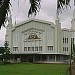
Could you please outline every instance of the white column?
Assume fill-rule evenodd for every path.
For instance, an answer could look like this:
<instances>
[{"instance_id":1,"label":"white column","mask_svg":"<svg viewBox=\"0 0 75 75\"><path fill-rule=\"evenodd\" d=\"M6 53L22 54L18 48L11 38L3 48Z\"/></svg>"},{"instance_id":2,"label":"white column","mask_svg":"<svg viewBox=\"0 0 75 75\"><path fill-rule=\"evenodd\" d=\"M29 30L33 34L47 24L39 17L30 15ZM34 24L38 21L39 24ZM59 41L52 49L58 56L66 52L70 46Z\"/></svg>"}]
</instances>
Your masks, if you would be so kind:
<instances>
[{"instance_id":1,"label":"white column","mask_svg":"<svg viewBox=\"0 0 75 75\"><path fill-rule=\"evenodd\" d=\"M33 55L33 62L35 62L35 55Z\"/></svg>"},{"instance_id":2,"label":"white column","mask_svg":"<svg viewBox=\"0 0 75 75\"><path fill-rule=\"evenodd\" d=\"M56 61L56 54L55 56L55 63Z\"/></svg>"},{"instance_id":3,"label":"white column","mask_svg":"<svg viewBox=\"0 0 75 75\"><path fill-rule=\"evenodd\" d=\"M47 61L49 61L49 55L47 55Z\"/></svg>"},{"instance_id":4,"label":"white column","mask_svg":"<svg viewBox=\"0 0 75 75\"><path fill-rule=\"evenodd\" d=\"M42 54L41 56L41 62L42 60Z\"/></svg>"}]
</instances>

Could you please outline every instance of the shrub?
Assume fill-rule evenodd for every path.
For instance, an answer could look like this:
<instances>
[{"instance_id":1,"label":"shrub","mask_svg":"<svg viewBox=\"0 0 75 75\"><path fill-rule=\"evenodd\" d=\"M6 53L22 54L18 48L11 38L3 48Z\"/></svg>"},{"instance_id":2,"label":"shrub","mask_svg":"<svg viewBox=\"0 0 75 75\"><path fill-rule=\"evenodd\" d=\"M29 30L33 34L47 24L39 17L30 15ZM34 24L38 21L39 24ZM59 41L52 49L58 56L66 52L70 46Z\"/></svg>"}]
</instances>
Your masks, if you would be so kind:
<instances>
[{"instance_id":1,"label":"shrub","mask_svg":"<svg viewBox=\"0 0 75 75\"><path fill-rule=\"evenodd\" d=\"M4 64L3 61L0 60L0 65Z\"/></svg>"}]
</instances>

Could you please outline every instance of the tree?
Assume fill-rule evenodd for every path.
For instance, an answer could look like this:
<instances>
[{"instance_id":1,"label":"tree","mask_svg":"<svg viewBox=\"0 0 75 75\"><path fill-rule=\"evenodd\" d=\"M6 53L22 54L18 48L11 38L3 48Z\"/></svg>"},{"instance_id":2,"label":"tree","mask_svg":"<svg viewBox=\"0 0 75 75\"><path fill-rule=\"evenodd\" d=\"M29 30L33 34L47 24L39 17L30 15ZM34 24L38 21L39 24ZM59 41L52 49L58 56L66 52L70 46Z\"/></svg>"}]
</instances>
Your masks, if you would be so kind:
<instances>
[{"instance_id":1,"label":"tree","mask_svg":"<svg viewBox=\"0 0 75 75\"><path fill-rule=\"evenodd\" d=\"M10 56L9 58L10 50L9 52L10 48L8 46L8 42L5 42L4 47L0 47L0 59L3 61L5 61L9 60ZM5 60L3 60L3 59L4 59Z\"/></svg>"},{"instance_id":2,"label":"tree","mask_svg":"<svg viewBox=\"0 0 75 75\"><path fill-rule=\"evenodd\" d=\"M4 55L3 57L4 53L4 47L0 47L0 60L3 61Z\"/></svg>"},{"instance_id":3,"label":"tree","mask_svg":"<svg viewBox=\"0 0 75 75\"><path fill-rule=\"evenodd\" d=\"M7 41L6 41L4 45L4 57L5 61L9 60L11 58L9 57L10 51L9 52L10 48L8 47L9 45Z\"/></svg>"},{"instance_id":4,"label":"tree","mask_svg":"<svg viewBox=\"0 0 75 75\"><path fill-rule=\"evenodd\" d=\"M1 26L5 26L6 20L7 22L7 18L6 13L8 15L9 8L11 4L10 1L11 0L0 0L0 29L1 27ZM41 6L41 1L43 0L29 0L30 4L29 12L28 13L28 17L33 14L36 15L37 13L37 11L38 13ZM67 6L70 6L70 1L72 0L57 0L57 9L58 15L60 13L62 9L64 9L65 6L67 9ZM75 4L75 0L74 1L74 6Z\"/></svg>"}]
</instances>

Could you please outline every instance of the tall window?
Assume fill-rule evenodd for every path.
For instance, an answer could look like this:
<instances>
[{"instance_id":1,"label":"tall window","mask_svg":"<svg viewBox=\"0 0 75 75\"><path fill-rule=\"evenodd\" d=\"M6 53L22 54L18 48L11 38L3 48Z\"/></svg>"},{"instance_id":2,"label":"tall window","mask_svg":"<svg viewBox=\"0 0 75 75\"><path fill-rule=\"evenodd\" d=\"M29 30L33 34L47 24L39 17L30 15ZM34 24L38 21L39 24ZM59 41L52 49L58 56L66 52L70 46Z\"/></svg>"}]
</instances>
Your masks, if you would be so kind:
<instances>
[{"instance_id":1,"label":"tall window","mask_svg":"<svg viewBox=\"0 0 75 75\"><path fill-rule=\"evenodd\" d=\"M18 51L18 47L13 47L13 51Z\"/></svg>"}]
</instances>

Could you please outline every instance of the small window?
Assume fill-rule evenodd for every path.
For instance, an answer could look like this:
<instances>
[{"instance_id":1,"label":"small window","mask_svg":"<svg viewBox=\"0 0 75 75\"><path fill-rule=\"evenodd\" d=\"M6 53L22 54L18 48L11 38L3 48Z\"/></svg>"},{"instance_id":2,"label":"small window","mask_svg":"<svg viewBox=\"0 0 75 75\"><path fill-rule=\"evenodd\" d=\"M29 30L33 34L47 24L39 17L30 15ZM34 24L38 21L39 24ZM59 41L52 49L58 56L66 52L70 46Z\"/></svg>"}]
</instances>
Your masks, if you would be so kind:
<instances>
[{"instance_id":1,"label":"small window","mask_svg":"<svg viewBox=\"0 0 75 75\"><path fill-rule=\"evenodd\" d=\"M65 44L66 42L66 37L65 39Z\"/></svg>"},{"instance_id":2,"label":"small window","mask_svg":"<svg viewBox=\"0 0 75 75\"><path fill-rule=\"evenodd\" d=\"M47 46L48 50L53 50L53 46Z\"/></svg>"},{"instance_id":3,"label":"small window","mask_svg":"<svg viewBox=\"0 0 75 75\"><path fill-rule=\"evenodd\" d=\"M68 52L68 48L67 46L67 50Z\"/></svg>"},{"instance_id":4,"label":"small window","mask_svg":"<svg viewBox=\"0 0 75 75\"><path fill-rule=\"evenodd\" d=\"M64 52L64 48L63 46L63 50Z\"/></svg>"},{"instance_id":5,"label":"small window","mask_svg":"<svg viewBox=\"0 0 75 75\"><path fill-rule=\"evenodd\" d=\"M30 51L30 49L32 48L28 47L28 51Z\"/></svg>"},{"instance_id":6,"label":"small window","mask_svg":"<svg viewBox=\"0 0 75 75\"><path fill-rule=\"evenodd\" d=\"M63 38L63 43L68 43L68 38Z\"/></svg>"},{"instance_id":7,"label":"small window","mask_svg":"<svg viewBox=\"0 0 75 75\"><path fill-rule=\"evenodd\" d=\"M35 51L38 51L38 47L35 47Z\"/></svg>"},{"instance_id":8,"label":"small window","mask_svg":"<svg viewBox=\"0 0 75 75\"><path fill-rule=\"evenodd\" d=\"M63 51L68 51L68 47L63 47Z\"/></svg>"},{"instance_id":9,"label":"small window","mask_svg":"<svg viewBox=\"0 0 75 75\"><path fill-rule=\"evenodd\" d=\"M39 51L42 51L42 46L40 46L39 49Z\"/></svg>"},{"instance_id":10,"label":"small window","mask_svg":"<svg viewBox=\"0 0 75 75\"><path fill-rule=\"evenodd\" d=\"M67 44L68 42L68 37L67 39Z\"/></svg>"},{"instance_id":11,"label":"small window","mask_svg":"<svg viewBox=\"0 0 75 75\"><path fill-rule=\"evenodd\" d=\"M74 42L74 38L71 38L71 42Z\"/></svg>"},{"instance_id":12,"label":"small window","mask_svg":"<svg viewBox=\"0 0 75 75\"><path fill-rule=\"evenodd\" d=\"M27 51L27 47L24 47L24 51Z\"/></svg>"},{"instance_id":13,"label":"small window","mask_svg":"<svg viewBox=\"0 0 75 75\"><path fill-rule=\"evenodd\" d=\"M34 47L32 47L32 51L34 51Z\"/></svg>"},{"instance_id":14,"label":"small window","mask_svg":"<svg viewBox=\"0 0 75 75\"><path fill-rule=\"evenodd\" d=\"M13 51L18 51L18 47L13 47Z\"/></svg>"},{"instance_id":15,"label":"small window","mask_svg":"<svg viewBox=\"0 0 75 75\"><path fill-rule=\"evenodd\" d=\"M65 50L66 52L66 48L65 46Z\"/></svg>"},{"instance_id":16,"label":"small window","mask_svg":"<svg viewBox=\"0 0 75 75\"><path fill-rule=\"evenodd\" d=\"M64 42L64 37L63 39L63 44Z\"/></svg>"}]
</instances>

